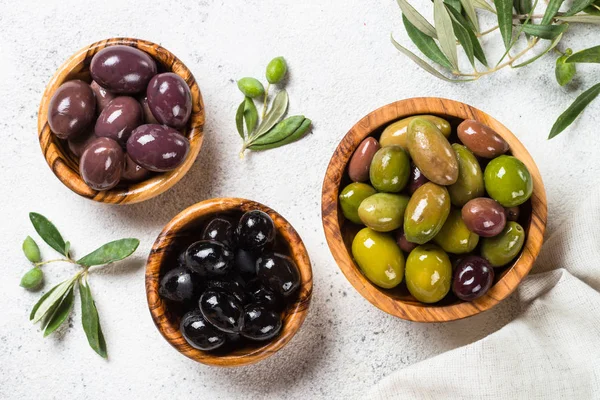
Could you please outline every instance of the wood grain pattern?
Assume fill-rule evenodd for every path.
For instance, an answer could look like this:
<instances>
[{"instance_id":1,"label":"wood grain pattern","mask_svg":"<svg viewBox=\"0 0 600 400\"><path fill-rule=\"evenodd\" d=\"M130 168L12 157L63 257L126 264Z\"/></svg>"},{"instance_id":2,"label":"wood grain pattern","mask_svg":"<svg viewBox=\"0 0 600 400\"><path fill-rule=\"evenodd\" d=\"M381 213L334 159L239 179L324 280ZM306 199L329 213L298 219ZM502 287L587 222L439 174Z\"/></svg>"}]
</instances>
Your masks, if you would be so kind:
<instances>
[{"instance_id":1,"label":"wood grain pattern","mask_svg":"<svg viewBox=\"0 0 600 400\"><path fill-rule=\"evenodd\" d=\"M166 191L181 179L194 163L202 145L205 114L201 92L190 70L173 54L158 44L138 39L126 38L112 38L91 44L82 49L69 58L56 72L48 84L43 95L38 112L38 133L41 149L49 166L57 177L72 191L82 196L99 202L117 204L128 204L140 202L156 196ZM96 191L88 187L79 175L78 159L70 151L65 141L59 139L51 132L48 122L48 105L56 89L64 82L75 79L91 82L89 67L92 57L107 46L124 45L135 47L149 54L156 60L160 70L176 73L184 79L191 89L193 109L187 127L181 132L190 140L190 151L185 161L176 170L154 175L145 181L130 184L122 183L109 191Z\"/></svg>"},{"instance_id":2,"label":"wood grain pattern","mask_svg":"<svg viewBox=\"0 0 600 400\"><path fill-rule=\"evenodd\" d=\"M510 295L529 272L541 249L547 218L547 204L545 190L539 170L528 152L516 137L499 122L484 112L463 103L446 99L428 97L403 100L387 105L372 112L358 122L344 137L333 154L325 176L322 191L322 216L325 235L330 249L338 265L346 277L359 293L374 305L392 315L408 320L424 322L440 322L460 319L474 315L491 308ZM406 117L419 114L433 114L446 118L456 123L466 119L475 119L491 127L509 143L512 154L523 162L529 170L533 179L533 193L531 199L523 206L520 221L526 231L526 242L520 255L513 265L498 274L495 285L482 297L472 302L463 302L459 300L443 300L439 303L431 305L418 302L410 294L403 283L396 288L389 290L379 288L366 279L354 262L351 253L351 243L356 231L356 226L346 222L339 208L338 197L342 185L349 183L346 168L349 159L362 140L371 135L378 136L383 128L392 122Z\"/></svg>"},{"instance_id":3,"label":"wood grain pattern","mask_svg":"<svg viewBox=\"0 0 600 400\"><path fill-rule=\"evenodd\" d=\"M147 262L146 271L146 289L149 308L155 324L165 339L181 353L194 360L208 365L230 367L252 364L268 357L278 351L290 341L302 324L307 314L312 294L312 270L307 251L299 235L283 217L268 207L253 201L236 198L215 198L198 203L184 210L169 222L160 234L154 244ZM197 230L199 222L214 214L236 211L260 210L266 212L273 219L279 236L287 243L291 257L299 268L301 280L301 284L297 299L284 313L282 331L274 340L239 349L225 354L217 354L196 349L190 346L179 332L179 318L170 313L158 292L161 273L169 259L168 251L176 241L192 231L196 236L200 233Z\"/></svg>"}]
</instances>

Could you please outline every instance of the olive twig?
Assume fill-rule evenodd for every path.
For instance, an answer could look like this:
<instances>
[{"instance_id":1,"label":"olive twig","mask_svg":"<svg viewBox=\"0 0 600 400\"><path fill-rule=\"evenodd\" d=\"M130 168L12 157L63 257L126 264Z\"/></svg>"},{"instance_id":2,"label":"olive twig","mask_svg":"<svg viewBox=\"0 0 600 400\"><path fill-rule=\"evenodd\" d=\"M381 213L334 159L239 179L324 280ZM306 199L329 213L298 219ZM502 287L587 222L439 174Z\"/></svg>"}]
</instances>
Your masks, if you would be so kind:
<instances>
[{"instance_id":1,"label":"olive twig","mask_svg":"<svg viewBox=\"0 0 600 400\"><path fill-rule=\"evenodd\" d=\"M79 265L78 263L73 260L69 258L68 259L64 258L66 259L56 259L38 262L33 264L35 265L34 266L38 267L43 265L55 262L65 262L73 264Z\"/></svg>"}]
</instances>

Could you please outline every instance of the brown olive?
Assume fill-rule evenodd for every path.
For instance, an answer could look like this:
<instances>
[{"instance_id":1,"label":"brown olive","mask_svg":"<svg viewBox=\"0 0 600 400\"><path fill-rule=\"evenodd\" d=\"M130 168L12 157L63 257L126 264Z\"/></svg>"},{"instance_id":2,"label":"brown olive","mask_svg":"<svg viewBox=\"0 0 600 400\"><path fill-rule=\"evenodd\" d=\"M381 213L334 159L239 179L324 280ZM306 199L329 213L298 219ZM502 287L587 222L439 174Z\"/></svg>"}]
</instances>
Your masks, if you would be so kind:
<instances>
[{"instance_id":1,"label":"brown olive","mask_svg":"<svg viewBox=\"0 0 600 400\"><path fill-rule=\"evenodd\" d=\"M471 200L464 205L462 209L462 218L468 229L473 232L483 237L490 237L495 236L502 232L506 224L506 216L504 208L497 202L491 198L480 197Z\"/></svg>"},{"instance_id":2,"label":"brown olive","mask_svg":"<svg viewBox=\"0 0 600 400\"><path fill-rule=\"evenodd\" d=\"M465 120L457 127L457 134L462 143L477 156L485 158L494 158L506 153L509 149L508 143L497 133L489 127L475 120Z\"/></svg>"},{"instance_id":3,"label":"brown olive","mask_svg":"<svg viewBox=\"0 0 600 400\"><path fill-rule=\"evenodd\" d=\"M380 148L379 142L375 139L370 137L362 141L351 158L348 167L348 173L351 180L355 182L366 182L369 178L369 169L372 161L375 154Z\"/></svg>"},{"instance_id":4,"label":"brown olive","mask_svg":"<svg viewBox=\"0 0 600 400\"><path fill-rule=\"evenodd\" d=\"M93 91L88 84L80 80L72 80L61 85L55 92L50 101L48 112L48 122L51 129L54 134L61 139L72 139L77 137L84 133L90 126L95 116L96 110L96 102Z\"/></svg>"}]
</instances>

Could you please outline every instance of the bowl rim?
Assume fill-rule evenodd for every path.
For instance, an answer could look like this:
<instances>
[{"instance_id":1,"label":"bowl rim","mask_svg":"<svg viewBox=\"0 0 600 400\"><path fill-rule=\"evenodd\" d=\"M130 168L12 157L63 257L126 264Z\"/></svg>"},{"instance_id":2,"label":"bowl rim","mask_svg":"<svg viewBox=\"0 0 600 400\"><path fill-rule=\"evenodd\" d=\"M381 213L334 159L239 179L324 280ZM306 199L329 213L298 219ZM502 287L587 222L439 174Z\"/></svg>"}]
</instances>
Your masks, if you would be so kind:
<instances>
[{"instance_id":1,"label":"bowl rim","mask_svg":"<svg viewBox=\"0 0 600 400\"><path fill-rule=\"evenodd\" d=\"M98 41L82 48L67 59L56 71L45 88L38 112L38 135L40 146L48 165L57 178L72 191L83 197L99 202L114 204L131 204L147 200L165 192L178 182L188 171L196 160L202 145L205 117L205 110L200 89L191 71L171 52L159 45L149 41L134 38L118 37ZM76 75L89 65L92 56L105 47L123 45L140 49L165 66L168 72L174 72L185 80L192 92L192 113L183 133L189 140L190 148L185 160L180 166L169 172L157 174L139 183L121 184L111 190L103 191L96 191L87 186L80 176L74 156L70 154L65 141L61 141L51 132L48 122L48 106L53 94L63 82L73 79L77 79Z\"/></svg>"},{"instance_id":2,"label":"bowl rim","mask_svg":"<svg viewBox=\"0 0 600 400\"><path fill-rule=\"evenodd\" d=\"M155 325L165 339L182 354L194 360L207 365L223 367L241 366L255 363L270 356L285 346L297 332L307 316L311 300L313 285L311 263L305 245L297 232L287 220L271 208L255 201L239 198L214 198L196 203L177 214L164 228L154 243L146 264L145 283L148 306ZM247 211L256 209L266 212L273 220L278 232L288 244L291 252L290 256L295 262L300 272L301 282L297 300L289 306L289 311L285 315L283 328L278 336L264 345L244 354L214 354L193 348L185 340L179 330L179 326L173 325L167 315L167 306L158 293L159 280L161 267L165 260L167 247L176 239L178 233L189 224L203 217L233 210Z\"/></svg>"},{"instance_id":3,"label":"bowl rim","mask_svg":"<svg viewBox=\"0 0 600 400\"><path fill-rule=\"evenodd\" d=\"M406 320L422 322L442 322L456 320L472 316L491 308L510 295L529 272L541 248L547 220L547 206L545 190L539 170L528 152L514 134L498 121L483 111L464 103L444 98L430 97L421 97L402 100L391 103L372 111L356 123L341 140L334 153L327 168L322 188L322 222L328 246L339 268L357 291L370 302L383 311ZM442 306L419 304L411 304L392 298L367 280L355 264L352 257L344 243L340 227L342 216L339 207L338 198L341 181L350 157L362 141L383 126L400 119L419 114L445 115L463 119L475 119L489 126L501 135L510 145L512 154L525 163L533 179L533 193L531 197L531 217L524 246L519 257L496 284L485 295L474 301Z\"/></svg>"}]
</instances>

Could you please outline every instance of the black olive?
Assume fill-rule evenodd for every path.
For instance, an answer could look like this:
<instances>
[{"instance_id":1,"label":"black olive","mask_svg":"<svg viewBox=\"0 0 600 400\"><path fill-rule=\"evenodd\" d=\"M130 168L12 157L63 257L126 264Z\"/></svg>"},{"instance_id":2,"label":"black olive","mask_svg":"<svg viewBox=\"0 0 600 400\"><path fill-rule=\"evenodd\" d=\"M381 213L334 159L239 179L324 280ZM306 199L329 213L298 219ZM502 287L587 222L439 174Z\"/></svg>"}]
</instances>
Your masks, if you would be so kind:
<instances>
[{"instance_id":1,"label":"black olive","mask_svg":"<svg viewBox=\"0 0 600 400\"><path fill-rule=\"evenodd\" d=\"M242 215L238 224L236 231L237 243L240 248L252 251L264 249L273 244L276 234L275 226L273 221L268 214L258 210L249 211Z\"/></svg>"},{"instance_id":2,"label":"black olive","mask_svg":"<svg viewBox=\"0 0 600 400\"><path fill-rule=\"evenodd\" d=\"M242 276L250 279L256 276L256 260L257 258L252 252L241 249L238 249L235 253L235 266L236 268Z\"/></svg>"},{"instance_id":3,"label":"black olive","mask_svg":"<svg viewBox=\"0 0 600 400\"><path fill-rule=\"evenodd\" d=\"M160 281L159 292L160 296L173 301L182 302L196 301L200 294L200 283L198 277L193 273L184 267L177 267L167 272Z\"/></svg>"},{"instance_id":4,"label":"black olive","mask_svg":"<svg viewBox=\"0 0 600 400\"><path fill-rule=\"evenodd\" d=\"M209 289L203 293L200 298L199 305L200 310L205 319L209 322L216 328L224 332L231 333L235 333L240 331L243 325L243 308L241 303L233 295L217 289Z\"/></svg>"},{"instance_id":5,"label":"black olive","mask_svg":"<svg viewBox=\"0 0 600 400\"><path fill-rule=\"evenodd\" d=\"M216 329L207 322L199 310L194 310L185 314L182 319L180 325L180 331L187 342L194 348L206 351L214 350L222 346L226 341L226 334Z\"/></svg>"},{"instance_id":6,"label":"black olive","mask_svg":"<svg viewBox=\"0 0 600 400\"><path fill-rule=\"evenodd\" d=\"M271 310L280 311L282 310L284 305L285 305L285 301L282 299L271 290L264 287L259 279L254 279L247 283L246 290L247 296L252 303L260 304Z\"/></svg>"},{"instance_id":7,"label":"black olive","mask_svg":"<svg viewBox=\"0 0 600 400\"><path fill-rule=\"evenodd\" d=\"M234 242L235 228L234 224L228 219L221 217L216 217L209 222L206 226L203 232L202 237L203 240L213 240L224 244L231 247L235 244Z\"/></svg>"},{"instance_id":8,"label":"black olive","mask_svg":"<svg viewBox=\"0 0 600 400\"><path fill-rule=\"evenodd\" d=\"M300 286L300 275L297 266L291 258L278 253L265 253L257 261L257 276L264 285L272 290L276 293L282 296L287 297L291 296Z\"/></svg>"},{"instance_id":9,"label":"black olive","mask_svg":"<svg viewBox=\"0 0 600 400\"><path fill-rule=\"evenodd\" d=\"M218 289L233 295L242 305L246 302L246 296L244 292L244 288L242 286L238 281L234 280L227 280L211 280L206 283L206 287L209 289Z\"/></svg>"},{"instance_id":10,"label":"black olive","mask_svg":"<svg viewBox=\"0 0 600 400\"><path fill-rule=\"evenodd\" d=\"M282 325L281 317L279 313L268 309L260 304L250 304L244 308L244 325L241 334L245 337L253 340L260 341L272 339L274 337L280 332Z\"/></svg>"},{"instance_id":11,"label":"black olive","mask_svg":"<svg viewBox=\"0 0 600 400\"><path fill-rule=\"evenodd\" d=\"M192 270L202 276L222 276L226 274L232 269L234 254L228 247L219 242L207 240L201 240L190 245L186 251L186 265Z\"/></svg>"}]
</instances>

